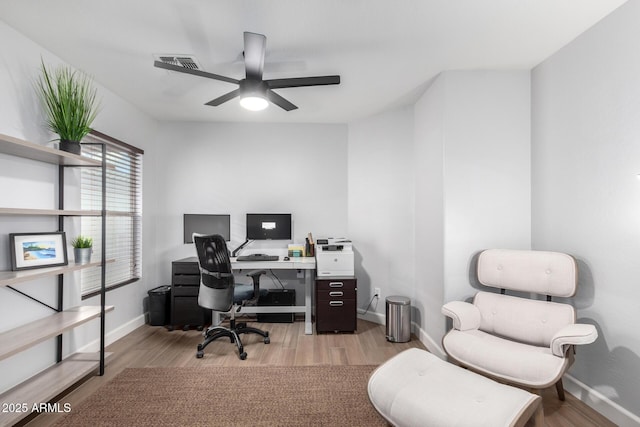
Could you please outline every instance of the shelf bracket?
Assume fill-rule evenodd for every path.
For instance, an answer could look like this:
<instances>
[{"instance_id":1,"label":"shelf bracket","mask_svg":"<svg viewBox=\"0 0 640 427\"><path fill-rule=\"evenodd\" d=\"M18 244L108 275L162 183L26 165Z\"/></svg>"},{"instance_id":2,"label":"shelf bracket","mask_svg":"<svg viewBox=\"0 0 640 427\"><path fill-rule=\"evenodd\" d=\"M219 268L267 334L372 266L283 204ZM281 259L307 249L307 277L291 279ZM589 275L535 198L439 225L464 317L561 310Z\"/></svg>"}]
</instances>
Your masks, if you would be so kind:
<instances>
[{"instance_id":1,"label":"shelf bracket","mask_svg":"<svg viewBox=\"0 0 640 427\"><path fill-rule=\"evenodd\" d=\"M46 307L56 312L61 312L62 310L57 309L31 296L26 293L19 290L9 285L5 287L17 293Z\"/></svg>"}]
</instances>

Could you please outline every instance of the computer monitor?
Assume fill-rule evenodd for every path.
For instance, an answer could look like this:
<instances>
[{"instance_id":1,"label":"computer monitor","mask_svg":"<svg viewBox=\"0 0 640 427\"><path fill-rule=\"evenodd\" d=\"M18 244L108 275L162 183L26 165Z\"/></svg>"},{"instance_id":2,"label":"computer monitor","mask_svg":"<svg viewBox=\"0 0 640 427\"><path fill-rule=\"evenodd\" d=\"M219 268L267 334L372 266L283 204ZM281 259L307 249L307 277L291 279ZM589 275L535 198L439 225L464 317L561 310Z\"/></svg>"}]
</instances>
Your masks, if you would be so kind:
<instances>
[{"instance_id":1,"label":"computer monitor","mask_svg":"<svg viewBox=\"0 0 640 427\"><path fill-rule=\"evenodd\" d=\"M248 213L246 220L246 240L291 240L292 233L291 220L291 214L278 214L256 213Z\"/></svg>"},{"instance_id":2,"label":"computer monitor","mask_svg":"<svg viewBox=\"0 0 640 427\"><path fill-rule=\"evenodd\" d=\"M184 223L184 243L193 243L192 236L193 233L197 233L207 235L218 234L224 237L225 241L230 242L230 215L226 214L184 214L183 225Z\"/></svg>"}]
</instances>

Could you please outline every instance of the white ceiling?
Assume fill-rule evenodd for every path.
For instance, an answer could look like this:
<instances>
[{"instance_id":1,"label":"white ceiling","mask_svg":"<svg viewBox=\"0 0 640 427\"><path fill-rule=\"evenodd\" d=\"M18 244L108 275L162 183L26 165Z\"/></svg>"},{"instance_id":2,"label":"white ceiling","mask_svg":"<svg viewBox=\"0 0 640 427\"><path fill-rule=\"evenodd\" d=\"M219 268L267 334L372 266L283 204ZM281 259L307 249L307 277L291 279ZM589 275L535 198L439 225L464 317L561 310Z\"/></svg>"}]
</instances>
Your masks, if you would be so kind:
<instances>
[{"instance_id":1,"label":"white ceiling","mask_svg":"<svg viewBox=\"0 0 640 427\"><path fill-rule=\"evenodd\" d=\"M414 101L435 75L444 70L491 69L530 69L551 55L627 0L233 0L0 0L0 19L67 62L93 76L95 80L158 120L306 122L347 122ZM341 85L282 89L276 91L298 106L298 110L287 112L273 105L263 112L249 112L240 108L236 99L217 107L204 106L206 102L236 88L228 83L153 68L154 55L163 53L195 55L204 70L238 79L244 78L242 55L244 30L264 34L267 38L267 51L264 70L264 79L335 74L341 75Z\"/></svg>"}]
</instances>

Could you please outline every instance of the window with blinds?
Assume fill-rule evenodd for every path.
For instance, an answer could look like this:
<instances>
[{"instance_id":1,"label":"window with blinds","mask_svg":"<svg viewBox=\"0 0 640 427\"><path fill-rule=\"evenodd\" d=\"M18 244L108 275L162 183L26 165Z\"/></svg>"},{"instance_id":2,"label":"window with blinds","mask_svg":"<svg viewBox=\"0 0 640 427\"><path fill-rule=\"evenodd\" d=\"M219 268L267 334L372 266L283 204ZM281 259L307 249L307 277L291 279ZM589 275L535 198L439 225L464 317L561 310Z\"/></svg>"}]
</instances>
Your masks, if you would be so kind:
<instances>
[{"instance_id":1,"label":"window with blinds","mask_svg":"<svg viewBox=\"0 0 640 427\"><path fill-rule=\"evenodd\" d=\"M107 263L106 274L106 289L113 288L133 282L141 277L141 255L142 237L141 232L142 210L142 169L143 151L96 131L93 131L83 139L83 155L102 160L102 145L89 143L106 143L106 259L115 261ZM81 168L81 208L89 210L100 210L102 205L102 168ZM93 238L93 259L100 259L102 255L102 233L100 217L82 217L80 225L81 234ZM83 299L99 293L101 281L101 269L82 269L81 287Z\"/></svg>"}]
</instances>

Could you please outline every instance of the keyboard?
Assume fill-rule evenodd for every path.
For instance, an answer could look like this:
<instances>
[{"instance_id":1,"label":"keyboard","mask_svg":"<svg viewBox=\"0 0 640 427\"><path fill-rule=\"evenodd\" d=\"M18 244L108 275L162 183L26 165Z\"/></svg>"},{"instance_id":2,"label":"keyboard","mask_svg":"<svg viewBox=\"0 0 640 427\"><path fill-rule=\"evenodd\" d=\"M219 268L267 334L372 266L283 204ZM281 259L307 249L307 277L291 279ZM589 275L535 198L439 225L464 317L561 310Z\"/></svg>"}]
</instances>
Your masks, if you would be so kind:
<instances>
[{"instance_id":1,"label":"keyboard","mask_svg":"<svg viewBox=\"0 0 640 427\"><path fill-rule=\"evenodd\" d=\"M237 261L277 261L279 260L279 256L275 255L255 254L250 254L252 255L240 256L237 257Z\"/></svg>"}]
</instances>

